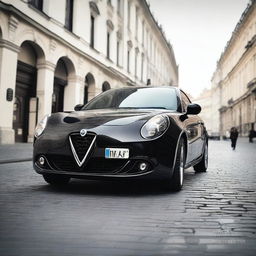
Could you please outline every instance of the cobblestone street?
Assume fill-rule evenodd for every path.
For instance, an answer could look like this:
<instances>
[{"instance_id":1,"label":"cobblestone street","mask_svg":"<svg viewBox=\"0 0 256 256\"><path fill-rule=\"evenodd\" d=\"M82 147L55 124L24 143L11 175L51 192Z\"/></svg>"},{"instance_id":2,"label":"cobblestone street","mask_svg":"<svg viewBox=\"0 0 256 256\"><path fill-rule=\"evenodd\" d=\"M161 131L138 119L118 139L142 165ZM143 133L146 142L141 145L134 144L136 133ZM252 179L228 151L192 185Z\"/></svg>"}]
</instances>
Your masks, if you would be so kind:
<instances>
[{"instance_id":1,"label":"cobblestone street","mask_svg":"<svg viewBox=\"0 0 256 256\"><path fill-rule=\"evenodd\" d=\"M68 187L61 189L52 188L43 181L42 177L34 172L31 162L9 163L0 164L0 255L6 256L59 255L66 256L71 255L106 256L120 255L124 256L173 255L256 255L256 143L248 143L248 139L239 139L236 151L231 150L230 141L210 141L209 148L209 168L207 173L195 174L192 168L186 170L183 190L177 194L164 191L159 182L147 181L112 182L72 180Z\"/></svg>"}]
</instances>

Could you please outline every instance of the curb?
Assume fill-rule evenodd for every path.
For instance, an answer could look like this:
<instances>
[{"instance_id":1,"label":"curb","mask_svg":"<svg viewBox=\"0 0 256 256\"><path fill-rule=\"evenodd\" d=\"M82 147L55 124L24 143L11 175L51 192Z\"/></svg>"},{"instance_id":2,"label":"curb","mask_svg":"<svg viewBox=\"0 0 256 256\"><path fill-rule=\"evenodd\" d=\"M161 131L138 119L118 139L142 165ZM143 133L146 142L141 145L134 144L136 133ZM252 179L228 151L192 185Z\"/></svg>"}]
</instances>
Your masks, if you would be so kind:
<instances>
[{"instance_id":1,"label":"curb","mask_svg":"<svg viewBox=\"0 0 256 256\"><path fill-rule=\"evenodd\" d=\"M16 159L4 160L0 160L0 164L16 163L21 162L25 162L32 161L32 158L27 158L23 159Z\"/></svg>"}]
</instances>

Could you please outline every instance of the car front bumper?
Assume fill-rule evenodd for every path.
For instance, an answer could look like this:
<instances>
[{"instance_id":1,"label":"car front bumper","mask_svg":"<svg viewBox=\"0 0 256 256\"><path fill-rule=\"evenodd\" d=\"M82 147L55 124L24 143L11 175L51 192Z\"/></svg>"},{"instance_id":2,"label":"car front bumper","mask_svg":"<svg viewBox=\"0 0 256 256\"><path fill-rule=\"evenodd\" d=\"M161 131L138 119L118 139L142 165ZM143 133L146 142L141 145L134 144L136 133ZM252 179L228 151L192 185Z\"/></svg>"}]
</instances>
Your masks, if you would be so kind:
<instances>
[{"instance_id":1,"label":"car front bumper","mask_svg":"<svg viewBox=\"0 0 256 256\"><path fill-rule=\"evenodd\" d=\"M55 135L51 136L43 135L35 141L34 146L33 161L35 171L40 174L54 174L65 175L76 178L94 179L115 178L130 178L143 176L162 177L166 177L172 175L172 171L176 146L176 141L166 134L158 139L150 141L126 142L122 142L112 137L101 135L95 135L96 139L83 165L79 167L73 155L68 135L61 135L63 136L58 135L58 140ZM105 148L128 148L130 153L129 159L105 159ZM39 161L40 157L44 157L44 164L40 164ZM142 170L140 167L142 163L146 164L146 168Z\"/></svg>"}]
</instances>

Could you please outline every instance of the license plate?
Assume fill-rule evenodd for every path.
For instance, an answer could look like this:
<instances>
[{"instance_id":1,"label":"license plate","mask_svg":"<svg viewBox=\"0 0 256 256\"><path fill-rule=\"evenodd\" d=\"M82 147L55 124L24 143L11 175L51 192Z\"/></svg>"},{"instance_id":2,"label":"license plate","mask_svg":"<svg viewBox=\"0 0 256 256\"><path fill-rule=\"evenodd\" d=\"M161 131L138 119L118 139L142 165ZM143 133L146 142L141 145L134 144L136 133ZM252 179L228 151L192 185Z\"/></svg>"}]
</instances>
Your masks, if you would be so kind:
<instances>
[{"instance_id":1,"label":"license plate","mask_svg":"<svg viewBox=\"0 0 256 256\"><path fill-rule=\"evenodd\" d=\"M105 158L114 159L128 159L129 157L129 149L117 148L105 148Z\"/></svg>"}]
</instances>

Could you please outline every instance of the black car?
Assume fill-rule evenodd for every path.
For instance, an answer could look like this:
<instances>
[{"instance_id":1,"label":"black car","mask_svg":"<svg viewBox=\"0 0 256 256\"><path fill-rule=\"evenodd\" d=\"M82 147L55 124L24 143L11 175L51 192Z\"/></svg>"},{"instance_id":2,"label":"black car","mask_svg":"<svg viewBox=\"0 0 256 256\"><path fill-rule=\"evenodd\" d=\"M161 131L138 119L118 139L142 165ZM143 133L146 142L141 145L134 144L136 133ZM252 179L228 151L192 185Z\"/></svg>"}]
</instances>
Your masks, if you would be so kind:
<instances>
[{"instance_id":1,"label":"black car","mask_svg":"<svg viewBox=\"0 0 256 256\"><path fill-rule=\"evenodd\" d=\"M163 179L163 184L174 191L178 191L182 188L184 169L193 166L196 172L205 172L208 164L208 136L203 122L197 115L201 110L200 106L192 103L184 92L175 87L165 86L167 87L129 87L108 90L93 99L86 105L77 105L74 112L62 112L46 116L38 125L35 132L33 160L35 172L43 175L46 182L53 185L62 185L68 183L71 178L94 179L132 178L142 176L149 176Z\"/></svg>"}]
</instances>

